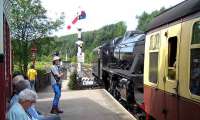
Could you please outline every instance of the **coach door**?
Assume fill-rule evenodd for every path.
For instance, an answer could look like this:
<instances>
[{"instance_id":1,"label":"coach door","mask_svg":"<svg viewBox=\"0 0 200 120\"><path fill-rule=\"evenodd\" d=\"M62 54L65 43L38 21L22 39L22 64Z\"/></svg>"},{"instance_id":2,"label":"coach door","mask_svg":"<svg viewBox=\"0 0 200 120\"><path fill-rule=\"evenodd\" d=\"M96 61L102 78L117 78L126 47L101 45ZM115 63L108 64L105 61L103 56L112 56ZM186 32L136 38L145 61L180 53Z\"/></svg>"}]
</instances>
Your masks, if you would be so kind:
<instances>
[{"instance_id":1,"label":"coach door","mask_svg":"<svg viewBox=\"0 0 200 120\"><path fill-rule=\"evenodd\" d=\"M166 39L166 48L165 50L166 54L165 61L166 59L165 66L166 66L165 71L165 76L163 81L164 85L164 91L165 89L164 97L165 109L163 110L166 118L166 120L170 120L178 118L177 117L178 110L177 103L177 98L176 100L179 90L178 92L179 82L178 74L179 68L179 50L180 40L181 28L181 24L176 24L178 25L174 25L168 28L164 35L165 35Z\"/></svg>"}]
</instances>

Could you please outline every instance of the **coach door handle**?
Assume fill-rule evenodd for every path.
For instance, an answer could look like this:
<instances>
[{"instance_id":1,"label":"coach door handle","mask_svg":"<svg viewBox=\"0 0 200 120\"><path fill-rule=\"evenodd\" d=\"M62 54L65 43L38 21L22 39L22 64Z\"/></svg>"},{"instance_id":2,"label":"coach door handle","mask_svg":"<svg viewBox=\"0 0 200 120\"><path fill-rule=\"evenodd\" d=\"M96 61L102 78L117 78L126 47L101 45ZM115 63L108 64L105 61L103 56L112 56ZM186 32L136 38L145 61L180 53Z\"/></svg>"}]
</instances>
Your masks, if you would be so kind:
<instances>
[{"instance_id":1,"label":"coach door handle","mask_svg":"<svg viewBox=\"0 0 200 120\"><path fill-rule=\"evenodd\" d=\"M176 83L176 87L172 89L176 90L175 91L177 96L178 94L179 82L179 80L177 80Z\"/></svg>"},{"instance_id":2,"label":"coach door handle","mask_svg":"<svg viewBox=\"0 0 200 120\"><path fill-rule=\"evenodd\" d=\"M167 79L165 75L163 78L163 82L166 83L166 79Z\"/></svg>"}]
</instances>

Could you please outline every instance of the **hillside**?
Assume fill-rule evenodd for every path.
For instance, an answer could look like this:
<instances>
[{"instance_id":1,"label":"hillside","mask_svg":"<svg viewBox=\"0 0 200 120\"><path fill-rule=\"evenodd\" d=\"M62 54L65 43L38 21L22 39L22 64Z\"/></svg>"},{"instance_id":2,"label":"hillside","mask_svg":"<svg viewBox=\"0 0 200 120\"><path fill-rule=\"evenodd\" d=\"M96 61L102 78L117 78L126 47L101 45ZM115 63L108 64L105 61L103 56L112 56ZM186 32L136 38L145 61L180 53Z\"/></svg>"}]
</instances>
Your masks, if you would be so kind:
<instances>
[{"instance_id":1,"label":"hillside","mask_svg":"<svg viewBox=\"0 0 200 120\"><path fill-rule=\"evenodd\" d=\"M125 33L126 29L126 26L124 22L118 22L118 23L105 26L99 29L94 31L84 32L82 34L82 39L84 42L83 49L85 53L85 61L88 63L90 63L92 60L94 56L92 52L91 51L96 47L106 42L111 40L116 37L121 36ZM77 49L75 43L77 40L77 34L73 34L71 35L63 36L55 39L57 46L60 46L59 49L56 46L56 50L60 50L63 56L64 54L65 56L66 52L67 52L69 56L72 60L73 62L75 59L76 51Z\"/></svg>"}]
</instances>

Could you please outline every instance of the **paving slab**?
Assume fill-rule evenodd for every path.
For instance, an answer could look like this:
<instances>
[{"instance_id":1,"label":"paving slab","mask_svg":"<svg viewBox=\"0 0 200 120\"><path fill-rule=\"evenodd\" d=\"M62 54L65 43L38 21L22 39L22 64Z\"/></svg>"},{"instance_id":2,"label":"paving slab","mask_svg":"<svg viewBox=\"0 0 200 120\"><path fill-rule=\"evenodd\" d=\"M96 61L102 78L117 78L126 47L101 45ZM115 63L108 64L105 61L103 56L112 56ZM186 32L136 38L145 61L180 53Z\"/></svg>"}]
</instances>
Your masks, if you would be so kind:
<instances>
[{"instance_id":1,"label":"paving slab","mask_svg":"<svg viewBox=\"0 0 200 120\"><path fill-rule=\"evenodd\" d=\"M66 91L62 92L62 94L60 104L60 108L65 111L64 112L63 114L60 114L61 119L64 120L136 120L132 115L115 100L106 90L102 89L97 89L95 90L88 90L70 91ZM42 113L49 113L51 106L52 100L54 95L52 91L45 91L47 92L38 93L38 100L36 106Z\"/></svg>"}]
</instances>

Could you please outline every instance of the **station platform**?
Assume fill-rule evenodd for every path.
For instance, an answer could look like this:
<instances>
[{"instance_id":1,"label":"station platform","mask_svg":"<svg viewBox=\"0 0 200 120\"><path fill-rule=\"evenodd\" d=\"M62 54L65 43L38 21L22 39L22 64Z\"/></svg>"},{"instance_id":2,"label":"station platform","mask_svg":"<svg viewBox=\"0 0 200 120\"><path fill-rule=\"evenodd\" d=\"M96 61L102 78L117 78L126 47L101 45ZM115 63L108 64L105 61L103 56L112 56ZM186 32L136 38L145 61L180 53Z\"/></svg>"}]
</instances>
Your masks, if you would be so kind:
<instances>
[{"instance_id":1,"label":"station platform","mask_svg":"<svg viewBox=\"0 0 200 120\"><path fill-rule=\"evenodd\" d=\"M62 120L136 120L128 111L111 96L106 90L102 89L98 89L94 90L86 90L68 91L64 91L63 90L61 98L60 107L65 112L63 114L59 114ZM46 92L38 93L38 98L36 106L42 113L46 114L50 112L51 107L51 103L54 95L52 91L48 91L50 92Z\"/></svg>"}]
</instances>

